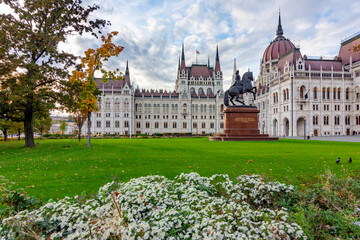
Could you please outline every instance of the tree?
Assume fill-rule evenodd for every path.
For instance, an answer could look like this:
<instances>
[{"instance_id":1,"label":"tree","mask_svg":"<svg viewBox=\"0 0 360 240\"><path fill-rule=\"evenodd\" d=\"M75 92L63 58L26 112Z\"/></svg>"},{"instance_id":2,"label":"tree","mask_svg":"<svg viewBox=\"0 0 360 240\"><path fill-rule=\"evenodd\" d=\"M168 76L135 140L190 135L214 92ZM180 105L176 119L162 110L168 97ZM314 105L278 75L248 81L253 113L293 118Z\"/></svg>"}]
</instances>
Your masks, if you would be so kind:
<instances>
[{"instance_id":1,"label":"tree","mask_svg":"<svg viewBox=\"0 0 360 240\"><path fill-rule=\"evenodd\" d=\"M21 132L22 134L24 130L24 126L23 122L13 122L10 130L12 134L13 133L14 133L18 135L18 140L21 140Z\"/></svg>"},{"instance_id":2,"label":"tree","mask_svg":"<svg viewBox=\"0 0 360 240\"><path fill-rule=\"evenodd\" d=\"M44 133L45 133L49 131L52 125L52 119L49 112L45 113L47 114L37 114L39 115L35 116L34 123L34 130L39 133L40 133L40 139L42 139L43 132Z\"/></svg>"},{"instance_id":3,"label":"tree","mask_svg":"<svg viewBox=\"0 0 360 240\"><path fill-rule=\"evenodd\" d=\"M78 139L80 143L81 139L81 133L82 127L85 122L87 118L87 115L89 115L85 113L85 114L80 112L79 110L78 112L74 114L73 118L78 128Z\"/></svg>"},{"instance_id":4,"label":"tree","mask_svg":"<svg viewBox=\"0 0 360 240\"><path fill-rule=\"evenodd\" d=\"M59 129L60 130L62 135L64 135L64 133L67 129L68 126L67 125L66 121L64 120L62 121L61 121Z\"/></svg>"},{"instance_id":5,"label":"tree","mask_svg":"<svg viewBox=\"0 0 360 240\"><path fill-rule=\"evenodd\" d=\"M96 5L82 7L82 0L0 0L12 9L13 14L0 14L0 75L1 81L0 96L4 92L10 96L7 102L11 108L7 110L6 116L23 114L25 138L25 148L34 146L33 116L35 112L47 111L55 107L55 102L60 100L63 94L55 88L60 88L69 76L68 68L75 65L77 57L70 53L58 50L59 43L65 42L67 37L87 32L96 35L109 22L97 19L93 21L89 21L89 15L100 7ZM1 106L0 110L5 111Z\"/></svg>"},{"instance_id":6,"label":"tree","mask_svg":"<svg viewBox=\"0 0 360 240\"><path fill-rule=\"evenodd\" d=\"M81 69L74 70L69 80L71 86L70 90L78 89L80 94L69 94L71 101L74 105L70 105L73 112L77 111L84 115L86 115L88 119L87 147L91 147L90 138L91 140L91 133L90 129L91 125L91 113L98 111L97 100L101 93L97 88L97 85L94 76L95 71L98 70L102 73L102 79L105 83L110 78L117 80L123 80L122 74L119 69L113 70L106 70L104 67L104 62L108 61L109 58L113 56L118 56L123 49L123 46L118 46L112 43L112 38L118 34L118 32L110 32L106 37L102 35L101 39L103 43L97 50L89 49L85 52L85 56L82 60Z\"/></svg>"},{"instance_id":7,"label":"tree","mask_svg":"<svg viewBox=\"0 0 360 240\"><path fill-rule=\"evenodd\" d=\"M0 129L3 133L4 137L4 141L7 141L8 139L8 132L10 129L12 125L12 121L10 120L0 119Z\"/></svg>"}]
</instances>

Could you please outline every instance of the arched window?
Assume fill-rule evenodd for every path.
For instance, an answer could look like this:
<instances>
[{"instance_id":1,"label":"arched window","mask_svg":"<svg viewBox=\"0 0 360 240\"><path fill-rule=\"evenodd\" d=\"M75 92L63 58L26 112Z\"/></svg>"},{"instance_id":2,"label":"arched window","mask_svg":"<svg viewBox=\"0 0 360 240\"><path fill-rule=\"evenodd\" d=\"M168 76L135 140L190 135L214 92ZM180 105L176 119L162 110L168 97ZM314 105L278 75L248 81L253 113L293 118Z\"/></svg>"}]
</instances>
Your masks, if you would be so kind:
<instances>
[{"instance_id":1,"label":"arched window","mask_svg":"<svg viewBox=\"0 0 360 240\"><path fill-rule=\"evenodd\" d=\"M164 122L164 128L168 128L168 122Z\"/></svg>"},{"instance_id":2,"label":"arched window","mask_svg":"<svg viewBox=\"0 0 360 240\"><path fill-rule=\"evenodd\" d=\"M203 129L206 128L206 123L204 122L202 122L202 127Z\"/></svg>"},{"instance_id":3,"label":"arched window","mask_svg":"<svg viewBox=\"0 0 360 240\"><path fill-rule=\"evenodd\" d=\"M120 101L117 97L115 100L115 110L119 110L120 108Z\"/></svg>"},{"instance_id":4,"label":"arched window","mask_svg":"<svg viewBox=\"0 0 360 240\"><path fill-rule=\"evenodd\" d=\"M208 95L212 92L211 88L208 88L207 91L207 96L210 96Z\"/></svg>"},{"instance_id":5,"label":"arched window","mask_svg":"<svg viewBox=\"0 0 360 240\"><path fill-rule=\"evenodd\" d=\"M338 98L336 98L340 100L341 98L341 90L342 89L338 88Z\"/></svg>"},{"instance_id":6,"label":"arched window","mask_svg":"<svg viewBox=\"0 0 360 240\"><path fill-rule=\"evenodd\" d=\"M336 88L334 88L333 91L333 99L336 99Z\"/></svg>"},{"instance_id":7,"label":"arched window","mask_svg":"<svg viewBox=\"0 0 360 240\"><path fill-rule=\"evenodd\" d=\"M198 91L198 95L200 96L203 92L204 91L203 88L199 88Z\"/></svg>"},{"instance_id":8,"label":"arched window","mask_svg":"<svg viewBox=\"0 0 360 240\"><path fill-rule=\"evenodd\" d=\"M105 103L106 107L106 110L110 110L111 104L110 100L111 99L107 98Z\"/></svg>"},{"instance_id":9,"label":"arched window","mask_svg":"<svg viewBox=\"0 0 360 240\"><path fill-rule=\"evenodd\" d=\"M150 122L146 122L145 126L146 124L146 128L150 128Z\"/></svg>"},{"instance_id":10,"label":"arched window","mask_svg":"<svg viewBox=\"0 0 360 240\"><path fill-rule=\"evenodd\" d=\"M345 96L346 100L349 100L349 88L346 88L346 92L345 93L346 95Z\"/></svg>"},{"instance_id":11,"label":"arched window","mask_svg":"<svg viewBox=\"0 0 360 240\"><path fill-rule=\"evenodd\" d=\"M175 111L177 114L178 110L178 106L179 105L175 104Z\"/></svg>"},{"instance_id":12,"label":"arched window","mask_svg":"<svg viewBox=\"0 0 360 240\"><path fill-rule=\"evenodd\" d=\"M187 129L185 128L187 128L187 123L185 122L183 122L183 128Z\"/></svg>"},{"instance_id":13,"label":"arched window","mask_svg":"<svg viewBox=\"0 0 360 240\"><path fill-rule=\"evenodd\" d=\"M197 129L197 122L193 122L193 128L196 129Z\"/></svg>"},{"instance_id":14,"label":"arched window","mask_svg":"<svg viewBox=\"0 0 360 240\"><path fill-rule=\"evenodd\" d=\"M190 95L192 95L195 91L195 90L192 86L190 89Z\"/></svg>"},{"instance_id":15,"label":"arched window","mask_svg":"<svg viewBox=\"0 0 360 240\"><path fill-rule=\"evenodd\" d=\"M155 128L159 128L159 122L155 122Z\"/></svg>"},{"instance_id":16,"label":"arched window","mask_svg":"<svg viewBox=\"0 0 360 240\"><path fill-rule=\"evenodd\" d=\"M315 86L313 89L313 98L316 99L317 99L317 89Z\"/></svg>"},{"instance_id":17,"label":"arched window","mask_svg":"<svg viewBox=\"0 0 360 240\"><path fill-rule=\"evenodd\" d=\"M177 123L175 122L173 122L173 128L177 128Z\"/></svg>"},{"instance_id":18,"label":"arched window","mask_svg":"<svg viewBox=\"0 0 360 240\"><path fill-rule=\"evenodd\" d=\"M330 88L327 88L327 98L329 101L330 97Z\"/></svg>"},{"instance_id":19,"label":"arched window","mask_svg":"<svg viewBox=\"0 0 360 240\"><path fill-rule=\"evenodd\" d=\"M224 105L222 104L221 104L220 110L222 113L224 109Z\"/></svg>"},{"instance_id":20,"label":"arched window","mask_svg":"<svg viewBox=\"0 0 360 240\"><path fill-rule=\"evenodd\" d=\"M141 128L141 122L137 122L136 125L137 128Z\"/></svg>"},{"instance_id":21,"label":"arched window","mask_svg":"<svg viewBox=\"0 0 360 240\"><path fill-rule=\"evenodd\" d=\"M129 122L128 121L124 121L124 127L127 128L129 127Z\"/></svg>"},{"instance_id":22,"label":"arched window","mask_svg":"<svg viewBox=\"0 0 360 240\"><path fill-rule=\"evenodd\" d=\"M289 100L289 89L287 88L286 90L287 100Z\"/></svg>"},{"instance_id":23,"label":"arched window","mask_svg":"<svg viewBox=\"0 0 360 240\"><path fill-rule=\"evenodd\" d=\"M306 87L302 86L300 88L300 98L304 98L304 94L305 88Z\"/></svg>"},{"instance_id":24,"label":"arched window","mask_svg":"<svg viewBox=\"0 0 360 240\"><path fill-rule=\"evenodd\" d=\"M325 88L323 88L322 91L322 98L325 99Z\"/></svg>"},{"instance_id":25,"label":"arched window","mask_svg":"<svg viewBox=\"0 0 360 240\"><path fill-rule=\"evenodd\" d=\"M129 100L130 99L126 98L124 100L124 108L127 109L129 108Z\"/></svg>"},{"instance_id":26,"label":"arched window","mask_svg":"<svg viewBox=\"0 0 360 240\"><path fill-rule=\"evenodd\" d=\"M283 100L286 101L286 90L284 88L283 93Z\"/></svg>"}]
</instances>

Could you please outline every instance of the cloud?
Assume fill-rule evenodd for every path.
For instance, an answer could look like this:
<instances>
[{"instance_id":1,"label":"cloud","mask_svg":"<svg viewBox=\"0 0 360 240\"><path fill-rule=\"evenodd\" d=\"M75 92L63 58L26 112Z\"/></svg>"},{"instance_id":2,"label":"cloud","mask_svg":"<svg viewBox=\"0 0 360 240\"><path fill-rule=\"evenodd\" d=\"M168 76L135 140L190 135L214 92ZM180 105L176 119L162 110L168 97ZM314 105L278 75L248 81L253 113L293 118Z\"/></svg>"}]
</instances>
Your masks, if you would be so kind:
<instances>
[{"instance_id":1,"label":"cloud","mask_svg":"<svg viewBox=\"0 0 360 240\"><path fill-rule=\"evenodd\" d=\"M278 21L278 9L280 5L284 35L296 44L300 44L302 54L312 55L335 56L339 50L341 39L353 34L359 30L357 21L360 11L360 2L350 0L338 1L334 0L322 1L305 0L296 2L287 0L260 1L230 0L225 1L217 0L187 0L181 1L137 0L128 1L122 0L104 0L100 2L93 0L87 0L85 4L95 3L100 5L100 9L91 16L95 18L105 18L113 24L105 30L110 31L119 31L119 35L113 40L118 44L124 46L124 50L117 59L112 59L108 64L115 68L119 67L125 72L126 60L129 61L131 80L141 88L151 88L155 89L164 88L170 90L174 89L181 46L184 41L185 47L186 61L188 65L195 61L195 51L200 50L198 61L205 62L210 58L210 64L214 65L216 45L218 44L221 64L224 76L224 88L228 87L231 81L233 66L233 59L237 58L237 66L242 73L249 68L254 72L254 76L258 76L260 61L264 51L270 42L274 39ZM89 36L83 37L70 37L66 43L60 47L81 55L89 47L93 48L99 45L100 41Z\"/></svg>"}]
</instances>

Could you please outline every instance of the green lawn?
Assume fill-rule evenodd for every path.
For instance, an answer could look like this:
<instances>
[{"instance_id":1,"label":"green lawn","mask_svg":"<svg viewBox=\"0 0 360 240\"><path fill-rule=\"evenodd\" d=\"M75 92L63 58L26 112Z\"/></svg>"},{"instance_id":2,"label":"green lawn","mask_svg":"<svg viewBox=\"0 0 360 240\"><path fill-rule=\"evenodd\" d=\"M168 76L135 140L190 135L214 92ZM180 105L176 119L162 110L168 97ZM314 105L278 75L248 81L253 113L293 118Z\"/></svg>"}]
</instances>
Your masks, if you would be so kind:
<instances>
[{"instance_id":1,"label":"green lawn","mask_svg":"<svg viewBox=\"0 0 360 240\"><path fill-rule=\"evenodd\" d=\"M153 174L159 174L171 178L183 172L195 171L204 176L210 176L217 173L225 173L233 177L243 174L250 173L258 174L287 183L298 184L314 175L322 174L328 168L339 176L347 172L359 172L360 166L360 143L309 141L303 140L281 140L277 142L211 142L206 138L176 138L172 139L92 139L92 149L86 148L86 139L79 143L75 140L66 139L56 140L36 140L39 144L33 149L23 148L24 142L20 141L0 142L0 174L12 181L16 182L16 187L22 187L31 195L45 199L77 195L85 191L90 194L115 177L122 181L126 181L131 178ZM342 158L341 164L334 164L338 156ZM353 159L353 163L348 165L347 160L350 155ZM64 149L63 145L72 146Z\"/></svg>"}]
</instances>

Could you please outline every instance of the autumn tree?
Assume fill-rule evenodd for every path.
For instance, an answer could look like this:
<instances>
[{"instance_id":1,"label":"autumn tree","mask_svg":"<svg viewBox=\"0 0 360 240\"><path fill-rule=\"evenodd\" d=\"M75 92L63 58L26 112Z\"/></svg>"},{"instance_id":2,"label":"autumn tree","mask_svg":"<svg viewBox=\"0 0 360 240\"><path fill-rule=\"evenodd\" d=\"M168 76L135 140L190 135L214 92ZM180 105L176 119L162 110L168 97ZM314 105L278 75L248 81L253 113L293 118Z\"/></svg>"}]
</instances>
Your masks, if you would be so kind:
<instances>
[{"instance_id":1,"label":"autumn tree","mask_svg":"<svg viewBox=\"0 0 360 240\"><path fill-rule=\"evenodd\" d=\"M69 68L76 63L77 57L72 54L58 49L59 43L65 42L68 36L81 35L86 32L96 35L108 23L104 20L97 19L93 21L89 20L90 14L100 8L96 5L84 7L81 0L0 0L0 3L4 3L11 8L12 14L0 14L0 73L1 83L0 94L6 93L11 98L6 102L11 106L6 109L0 107L0 110L9 112L0 112L0 116L4 114L8 116L22 114L24 119L25 147L35 146L34 139L33 120L35 112L44 111L54 108L55 104L62 96L61 91L57 90L69 77Z\"/></svg>"},{"instance_id":2,"label":"autumn tree","mask_svg":"<svg viewBox=\"0 0 360 240\"><path fill-rule=\"evenodd\" d=\"M91 125L91 113L98 111L97 101L100 96L101 92L98 90L96 82L94 78L95 71L99 71L102 75L103 82L107 82L110 78L116 80L123 80L122 74L119 69L113 70L107 70L104 64L111 56L118 56L124 47L115 45L112 41L112 38L118 34L118 32L110 32L106 37L102 35L101 39L103 43L98 49L89 49L85 52L85 56L82 60L81 65L81 69L74 70L69 80L69 84L71 84L70 90L78 89L78 94L72 94L70 97L74 103L70 109L72 112L87 116L88 125L87 142L87 147L91 147L90 138L91 140L91 133L90 129Z\"/></svg>"},{"instance_id":3,"label":"autumn tree","mask_svg":"<svg viewBox=\"0 0 360 240\"><path fill-rule=\"evenodd\" d=\"M64 133L67 129L68 126L65 120L61 121L59 128L60 131L63 136L64 134Z\"/></svg>"},{"instance_id":4,"label":"autumn tree","mask_svg":"<svg viewBox=\"0 0 360 240\"><path fill-rule=\"evenodd\" d=\"M50 129L52 125L52 119L49 112L45 112L47 113L43 113L35 115L34 124L34 130L40 134L40 139L42 139L42 137L43 133L47 133Z\"/></svg>"}]
</instances>

